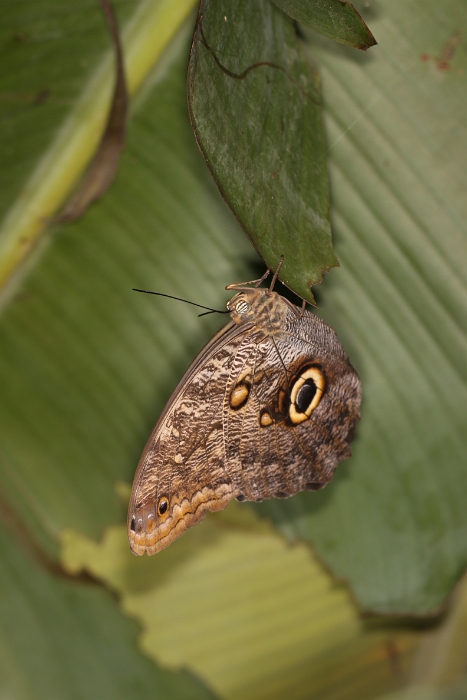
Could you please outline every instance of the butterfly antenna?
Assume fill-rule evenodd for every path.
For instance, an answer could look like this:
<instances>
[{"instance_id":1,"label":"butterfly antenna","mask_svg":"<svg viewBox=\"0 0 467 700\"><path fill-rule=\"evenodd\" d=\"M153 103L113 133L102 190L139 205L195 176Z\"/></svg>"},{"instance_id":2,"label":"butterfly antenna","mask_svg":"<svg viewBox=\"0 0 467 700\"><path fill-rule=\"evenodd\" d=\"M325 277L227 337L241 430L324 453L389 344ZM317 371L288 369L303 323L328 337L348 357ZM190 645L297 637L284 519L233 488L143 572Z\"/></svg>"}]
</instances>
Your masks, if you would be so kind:
<instances>
[{"instance_id":1,"label":"butterfly antenna","mask_svg":"<svg viewBox=\"0 0 467 700\"><path fill-rule=\"evenodd\" d=\"M213 313L221 313L219 314L230 313L226 310L218 310L207 307L188 300L170 295L165 294L152 291L133 288L132 291L160 296L180 301L195 306L199 308L207 309L206 313L199 314L199 317Z\"/></svg>"},{"instance_id":2,"label":"butterfly antenna","mask_svg":"<svg viewBox=\"0 0 467 700\"><path fill-rule=\"evenodd\" d=\"M228 313L230 312L226 310L224 311L214 310L210 310L197 315L199 316L197 318L212 314L213 313L219 313L223 314Z\"/></svg>"}]
</instances>

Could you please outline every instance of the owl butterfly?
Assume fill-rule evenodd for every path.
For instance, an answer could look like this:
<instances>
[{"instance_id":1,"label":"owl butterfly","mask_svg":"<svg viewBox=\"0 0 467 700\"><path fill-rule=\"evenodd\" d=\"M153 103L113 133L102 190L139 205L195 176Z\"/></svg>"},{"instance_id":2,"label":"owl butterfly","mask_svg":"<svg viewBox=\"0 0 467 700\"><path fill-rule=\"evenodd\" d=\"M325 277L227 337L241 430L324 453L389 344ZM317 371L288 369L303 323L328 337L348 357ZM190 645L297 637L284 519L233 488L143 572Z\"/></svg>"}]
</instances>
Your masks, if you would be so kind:
<instances>
[{"instance_id":1,"label":"owl butterfly","mask_svg":"<svg viewBox=\"0 0 467 700\"><path fill-rule=\"evenodd\" d=\"M284 498L305 490L318 490L329 482L339 461L351 455L350 445L360 413L361 390L359 378L332 329L313 313L299 308L272 290L272 285L267 289L234 284L227 287L238 292L226 304L232 320L213 337L196 358L176 388L149 438L139 463L133 485L128 514L128 532L130 547L134 555L153 554L165 548L186 530L201 520L207 512L224 509L231 499L257 501L271 497Z\"/></svg>"}]
</instances>

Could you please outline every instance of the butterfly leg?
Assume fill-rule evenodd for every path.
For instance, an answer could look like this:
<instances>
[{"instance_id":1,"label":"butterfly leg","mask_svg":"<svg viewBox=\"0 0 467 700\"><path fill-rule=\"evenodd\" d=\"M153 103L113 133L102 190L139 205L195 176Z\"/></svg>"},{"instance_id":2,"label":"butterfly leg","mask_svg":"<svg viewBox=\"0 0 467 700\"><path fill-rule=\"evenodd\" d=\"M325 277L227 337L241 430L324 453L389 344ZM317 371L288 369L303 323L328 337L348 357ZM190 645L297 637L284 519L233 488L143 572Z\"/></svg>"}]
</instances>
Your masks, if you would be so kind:
<instances>
[{"instance_id":1,"label":"butterfly leg","mask_svg":"<svg viewBox=\"0 0 467 700\"><path fill-rule=\"evenodd\" d=\"M278 277L278 275L284 260L284 255L282 255L272 279L267 293L270 294L272 293L273 289Z\"/></svg>"},{"instance_id":2,"label":"butterfly leg","mask_svg":"<svg viewBox=\"0 0 467 700\"><path fill-rule=\"evenodd\" d=\"M249 285L254 285L254 287L258 287L268 276L270 273L269 267L261 278L245 282L239 283L234 283L229 285L224 289L228 290L232 289L236 290L249 289Z\"/></svg>"},{"instance_id":3,"label":"butterfly leg","mask_svg":"<svg viewBox=\"0 0 467 700\"><path fill-rule=\"evenodd\" d=\"M268 268L262 277L258 279L249 281L248 282L238 283L231 284L226 287L226 290L234 289L240 291L244 289L249 289L249 285L254 285L254 287L258 287L268 276L270 274L271 270ZM267 292L268 296L272 292L278 277L278 275L284 260L284 255L282 255L272 278L271 283Z\"/></svg>"}]
</instances>

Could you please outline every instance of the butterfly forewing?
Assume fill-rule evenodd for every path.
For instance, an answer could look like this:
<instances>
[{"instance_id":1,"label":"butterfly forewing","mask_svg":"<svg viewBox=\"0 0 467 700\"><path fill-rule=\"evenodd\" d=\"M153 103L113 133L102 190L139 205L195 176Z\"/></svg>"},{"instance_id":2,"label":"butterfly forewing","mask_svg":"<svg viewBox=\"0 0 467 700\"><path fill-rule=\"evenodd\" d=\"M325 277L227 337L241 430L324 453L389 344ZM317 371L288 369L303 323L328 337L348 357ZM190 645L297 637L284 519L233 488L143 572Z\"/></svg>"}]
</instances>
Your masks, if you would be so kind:
<instances>
[{"instance_id":1,"label":"butterfly forewing","mask_svg":"<svg viewBox=\"0 0 467 700\"><path fill-rule=\"evenodd\" d=\"M134 553L141 554L145 551L151 554L166 546L189 526L200 520L207 509L214 510L224 507L233 496L230 478L225 468L222 411L226 374L229 370L230 360L236 348L248 331L230 323L204 349L191 366L178 386L151 434L139 463L132 490L128 518L130 545ZM167 510L161 514L157 511L161 498L167 499Z\"/></svg>"}]
</instances>

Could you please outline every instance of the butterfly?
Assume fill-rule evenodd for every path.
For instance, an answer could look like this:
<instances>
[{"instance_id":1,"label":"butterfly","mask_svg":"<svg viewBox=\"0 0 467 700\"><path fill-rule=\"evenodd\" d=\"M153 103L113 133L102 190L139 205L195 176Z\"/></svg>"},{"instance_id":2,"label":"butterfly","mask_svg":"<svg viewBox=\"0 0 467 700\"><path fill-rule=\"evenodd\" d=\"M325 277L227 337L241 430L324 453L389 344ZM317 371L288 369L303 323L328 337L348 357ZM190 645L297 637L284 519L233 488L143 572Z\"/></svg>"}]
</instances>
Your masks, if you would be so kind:
<instances>
[{"instance_id":1,"label":"butterfly","mask_svg":"<svg viewBox=\"0 0 467 700\"><path fill-rule=\"evenodd\" d=\"M128 510L128 534L131 551L136 555L153 554L165 548L190 527L201 521L206 512L222 510L233 499L255 501L271 498L284 498L305 490L319 490L329 482L339 462L349 457L356 424L360 417L361 387L359 378L332 328L310 311L299 308L273 290L277 271L269 288L249 287L249 283L229 285L236 293L226 304L231 320L208 343L195 359L177 386L148 439L136 471Z\"/></svg>"}]
</instances>

